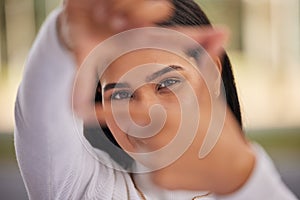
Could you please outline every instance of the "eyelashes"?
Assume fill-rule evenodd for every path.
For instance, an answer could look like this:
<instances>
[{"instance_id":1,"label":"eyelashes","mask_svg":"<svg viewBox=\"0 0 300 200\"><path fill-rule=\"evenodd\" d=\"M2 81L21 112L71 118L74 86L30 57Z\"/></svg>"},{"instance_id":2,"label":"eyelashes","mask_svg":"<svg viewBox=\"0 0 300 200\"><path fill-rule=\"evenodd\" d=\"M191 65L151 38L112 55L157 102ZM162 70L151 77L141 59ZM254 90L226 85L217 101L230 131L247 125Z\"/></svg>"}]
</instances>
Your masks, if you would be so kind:
<instances>
[{"instance_id":1,"label":"eyelashes","mask_svg":"<svg viewBox=\"0 0 300 200\"><path fill-rule=\"evenodd\" d=\"M172 77L174 78L168 78L164 79L160 82L157 84L156 89L156 90L160 92L164 92L165 90L169 91L171 89L175 87L181 83L182 83L182 80L178 78Z\"/></svg>"},{"instance_id":2,"label":"eyelashes","mask_svg":"<svg viewBox=\"0 0 300 200\"><path fill-rule=\"evenodd\" d=\"M110 99L113 100L120 100L129 99L133 97L133 93L129 90L118 90L120 91L116 91L111 94Z\"/></svg>"},{"instance_id":3,"label":"eyelashes","mask_svg":"<svg viewBox=\"0 0 300 200\"><path fill-rule=\"evenodd\" d=\"M183 81L181 78L175 77L169 77L162 80L155 84L155 93L163 94L171 92L171 90L175 88L180 85ZM118 100L118 101L122 100L126 100L134 98L134 92L133 92L129 89L121 89L114 91L110 96L110 100Z\"/></svg>"}]
</instances>

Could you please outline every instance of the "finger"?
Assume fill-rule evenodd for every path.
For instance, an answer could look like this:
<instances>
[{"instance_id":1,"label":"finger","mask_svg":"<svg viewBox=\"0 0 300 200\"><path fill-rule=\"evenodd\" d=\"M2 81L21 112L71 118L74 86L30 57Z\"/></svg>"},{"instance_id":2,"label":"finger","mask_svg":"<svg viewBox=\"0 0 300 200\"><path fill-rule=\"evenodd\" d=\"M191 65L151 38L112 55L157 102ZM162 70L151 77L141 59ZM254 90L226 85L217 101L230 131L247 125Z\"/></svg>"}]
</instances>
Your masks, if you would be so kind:
<instances>
[{"instance_id":1,"label":"finger","mask_svg":"<svg viewBox=\"0 0 300 200\"><path fill-rule=\"evenodd\" d=\"M138 24L152 24L156 23L161 22L168 19L173 13L174 12L173 5L170 1L166 0L156 0L158 1L144 0L146 1L141 1L138 6L135 7L128 15L129 20Z\"/></svg>"},{"instance_id":2,"label":"finger","mask_svg":"<svg viewBox=\"0 0 300 200\"><path fill-rule=\"evenodd\" d=\"M111 8L111 11L117 13L126 13L132 10L142 2L146 0L111 0L109 4Z\"/></svg>"},{"instance_id":3,"label":"finger","mask_svg":"<svg viewBox=\"0 0 300 200\"><path fill-rule=\"evenodd\" d=\"M94 21L100 24L105 23L107 23L109 19L112 15L111 3L110 1L100 0L98 2L93 5L92 12L92 16L93 21Z\"/></svg>"},{"instance_id":4,"label":"finger","mask_svg":"<svg viewBox=\"0 0 300 200\"><path fill-rule=\"evenodd\" d=\"M101 124L99 125L104 125L106 124L104 112L103 108L102 103L96 103L95 106L95 110L98 122Z\"/></svg>"},{"instance_id":5,"label":"finger","mask_svg":"<svg viewBox=\"0 0 300 200\"><path fill-rule=\"evenodd\" d=\"M78 9L79 10L90 11L92 7L100 3L102 3L102 0L90 0L86 2L81 0L65 0L64 3L64 7L65 5L66 9L74 10L74 11Z\"/></svg>"},{"instance_id":6,"label":"finger","mask_svg":"<svg viewBox=\"0 0 300 200\"><path fill-rule=\"evenodd\" d=\"M98 122L97 118L97 114L95 110L95 105L94 98L96 89L96 85L97 81L95 74L96 74L96 70L93 66L85 67L87 66L83 66L78 69L77 74L75 78L73 89L72 98L72 108L76 115L89 124L97 124Z\"/></svg>"},{"instance_id":7,"label":"finger","mask_svg":"<svg viewBox=\"0 0 300 200\"><path fill-rule=\"evenodd\" d=\"M139 8L140 6L139 5L145 0L112 0L106 2L106 6L105 10L102 15L102 21L105 20L107 24L108 23L110 28L116 32L118 32L123 31L132 27L137 27L132 25L134 23L128 19L129 13L131 13L135 8Z\"/></svg>"},{"instance_id":8,"label":"finger","mask_svg":"<svg viewBox=\"0 0 300 200\"><path fill-rule=\"evenodd\" d=\"M226 28L220 27L216 28L206 27L197 28L193 27L178 27L174 28L171 28L182 33L190 37L199 43L208 53L211 57L219 56L224 50L223 51L223 46L225 45L228 40L229 36L229 32Z\"/></svg>"},{"instance_id":9,"label":"finger","mask_svg":"<svg viewBox=\"0 0 300 200\"><path fill-rule=\"evenodd\" d=\"M111 13L112 15L110 19L111 27L117 31L124 30L129 28L153 25L158 22L161 22L168 19L172 15L173 11L173 5L170 1L166 0L155 0L157 1L149 0L126 0L123 2L118 2L114 4Z\"/></svg>"}]
</instances>

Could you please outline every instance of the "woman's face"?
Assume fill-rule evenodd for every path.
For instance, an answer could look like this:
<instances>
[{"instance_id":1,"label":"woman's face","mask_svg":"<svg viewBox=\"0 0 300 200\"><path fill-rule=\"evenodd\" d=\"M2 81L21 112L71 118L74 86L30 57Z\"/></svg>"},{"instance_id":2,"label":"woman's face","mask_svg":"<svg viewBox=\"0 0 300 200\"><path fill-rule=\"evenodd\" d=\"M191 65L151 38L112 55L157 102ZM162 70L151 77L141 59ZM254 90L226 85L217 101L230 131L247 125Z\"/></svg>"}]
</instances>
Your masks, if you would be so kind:
<instances>
[{"instance_id":1,"label":"woman's face","mask_svg":"<svg viewBox=\"0 0 300 200\"><path fill-rule=\"evenodd\" d=\"M117 141L122 148L128 152L132 152L136 153L154 151L166 146L176 135L181 124L182 120L182 108L184 107L189 112L195 112L197 105L201 114L209 115L210 111L210 100L208 90L197 68L193 66L194 60L191 58L184 58L174 54L161 50L147 49L145 50L138 50L121 56L110 65L101 78L102 91L103 97L103 108L106 123ZM201 118L197 132L202 129L205 130L208 124L205 118ZM162 106L164 111L159 107L156 109L153 108L158 105ZM185 124L187 131L190 124ZM152 119L149 113L152 108ZM202 139L195 143L201 144ZM133 120L130 121L128 116Z\"/></svg>"}]
</instances>

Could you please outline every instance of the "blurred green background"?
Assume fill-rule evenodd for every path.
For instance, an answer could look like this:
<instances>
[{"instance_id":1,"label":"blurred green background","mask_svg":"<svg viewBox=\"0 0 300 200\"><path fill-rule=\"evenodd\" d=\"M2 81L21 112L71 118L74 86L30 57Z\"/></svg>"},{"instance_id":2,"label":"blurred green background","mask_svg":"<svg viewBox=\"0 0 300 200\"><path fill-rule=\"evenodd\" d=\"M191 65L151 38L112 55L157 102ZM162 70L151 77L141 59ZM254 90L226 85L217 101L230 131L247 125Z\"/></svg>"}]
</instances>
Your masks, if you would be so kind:
<instances>
[{"instance_id":1,"label":"blurred green background","mask_svg":"<svg viewBox=\"0 0 300 200\"><path fill-rule=\"evenodd\" d=\"M300 0L197 0L214 24L228 27L231 31L231 38L226 48L232 61L238 89L241 101L246 134L250 139L259 143L265 148L272 158L284 180L297 196L300 198L300 75ZM0 130L0 200L10 200L27 199L26 191L17 166L13 143L13 109L17 88L21 80L24 63L36 34L45 18L60 2L59 0L0 0Z\"/></svg>"}]
</instances>

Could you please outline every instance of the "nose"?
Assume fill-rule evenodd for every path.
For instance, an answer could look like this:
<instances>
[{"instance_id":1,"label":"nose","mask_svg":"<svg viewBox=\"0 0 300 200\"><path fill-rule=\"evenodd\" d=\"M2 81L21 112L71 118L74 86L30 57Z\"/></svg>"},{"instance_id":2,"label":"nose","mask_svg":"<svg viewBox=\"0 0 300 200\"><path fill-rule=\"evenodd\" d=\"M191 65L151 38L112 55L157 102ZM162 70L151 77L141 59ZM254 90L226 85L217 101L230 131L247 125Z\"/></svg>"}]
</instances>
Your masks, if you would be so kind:
<instances>
[{"instance_id":1,"label":"nose","mask_svg":"<svg viewBox=\"0 0 300 200\"><path fill-rule=\"evenodd\" d=\"M134 124L130 124L128 128L128 134L135 137L143 138L147 138L157 135L164 126L167 116L164 107L160 104L160 100L158 95L150 90L142 90L138 91L134 99L130 104L130 113L132 120Z\"/></svg>"},{"instance_id":2,"label":"nose","mask_svg":"<svg viewBox=\"0 0 300 200\"><path fill-rule=\"evenodd\" d=\"M133 120L137 125L141 126L145 126L150 124L151 122L150 112L152 111L152 117L155 117L155 109L153 109L156 105L160 105L160 101L158 97L155 93L155 92L150 90L149 86L144 86L135 91L135 96L133 101L131 101L130 106L130 113Z\"/></svg>"}]
</instances>

